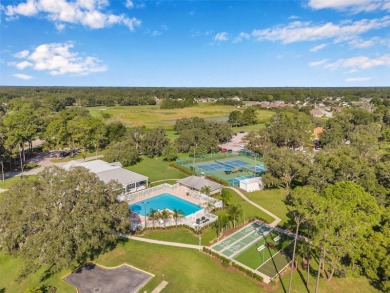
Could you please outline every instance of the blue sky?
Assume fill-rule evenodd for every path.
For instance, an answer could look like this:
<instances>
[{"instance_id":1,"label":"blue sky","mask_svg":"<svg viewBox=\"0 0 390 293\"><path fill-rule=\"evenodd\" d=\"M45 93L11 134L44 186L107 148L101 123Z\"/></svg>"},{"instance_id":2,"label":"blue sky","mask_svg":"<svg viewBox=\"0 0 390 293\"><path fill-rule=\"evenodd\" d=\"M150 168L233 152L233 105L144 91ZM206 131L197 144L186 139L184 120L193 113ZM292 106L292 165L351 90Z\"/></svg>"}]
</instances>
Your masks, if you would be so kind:
<instances>
[{"instance_id":1,"label":"blue sky","mask_svg":"<svg viewBox=\"0 0 390 293\"><path fill-rule=\"evenodd\" d=\"M338 0L200 1L74 0L2 0L0 10L0 85L71 86L139 86L202 87L345 86L390 86L390 0Z\"/></svg>"}]
</instances>

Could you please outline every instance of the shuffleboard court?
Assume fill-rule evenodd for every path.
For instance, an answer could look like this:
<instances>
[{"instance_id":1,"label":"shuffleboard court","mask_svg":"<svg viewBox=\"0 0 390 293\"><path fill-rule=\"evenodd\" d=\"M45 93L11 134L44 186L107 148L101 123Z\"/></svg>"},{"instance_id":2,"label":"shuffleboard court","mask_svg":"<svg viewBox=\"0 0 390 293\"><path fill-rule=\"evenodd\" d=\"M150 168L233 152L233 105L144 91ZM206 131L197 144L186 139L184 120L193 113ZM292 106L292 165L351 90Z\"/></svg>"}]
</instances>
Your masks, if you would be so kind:
<instances>
[{"instance_id":1,"label":"shuffleboard court","mask_svg":"<svg viewBox=\"0 0 390 293\"><path fill-rule=\"evenodd\" d=\"M213 249L217 251L221 251L225 249L227 247L234 243L238 240L253 232L256 229L263 226L261 223L257 222L253 222L252 224L240 230L227 238L221 242L218 243L212 247Z\"/></svg>"}]
</instances>

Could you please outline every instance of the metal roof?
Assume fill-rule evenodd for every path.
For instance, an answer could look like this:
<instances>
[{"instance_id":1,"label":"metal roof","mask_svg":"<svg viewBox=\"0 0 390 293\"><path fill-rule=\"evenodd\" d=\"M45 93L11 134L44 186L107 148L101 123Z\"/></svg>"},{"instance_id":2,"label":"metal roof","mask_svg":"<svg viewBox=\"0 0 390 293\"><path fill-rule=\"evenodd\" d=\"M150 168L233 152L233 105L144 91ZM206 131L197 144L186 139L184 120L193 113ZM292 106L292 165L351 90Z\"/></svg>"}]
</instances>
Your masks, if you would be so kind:
<instances>
[{"instance_id":1,"label":"metal roof","mask_svg":"<svg viewBox=\"0 0 390 293\"><path fill-rule=\"evenodd\" d=\"M137 182L144 181L148 180L148 177L122 168L119 162L110 163L100 160L92 160L94 161L83 162L71 161L67 163L62 167L67 170L77 166L86 168L97 175L99 179L107 183L112 180L117 181L124 186Z\"/></svg>"},{"instance_id":2,"label":"metal roof","mask_svg":"<svg viewBox=\"0 0 390 293\"><path fill-rule=\"evenodd\" d=\"M212 192L213 191L222 188L222 185L213 181L203 178L195 176L190 176L185 178L184 178L177 181L179 183L183 185L185 185L195 189L198 190L205 186L209 186Z\"/></svg>"}]
</instances>

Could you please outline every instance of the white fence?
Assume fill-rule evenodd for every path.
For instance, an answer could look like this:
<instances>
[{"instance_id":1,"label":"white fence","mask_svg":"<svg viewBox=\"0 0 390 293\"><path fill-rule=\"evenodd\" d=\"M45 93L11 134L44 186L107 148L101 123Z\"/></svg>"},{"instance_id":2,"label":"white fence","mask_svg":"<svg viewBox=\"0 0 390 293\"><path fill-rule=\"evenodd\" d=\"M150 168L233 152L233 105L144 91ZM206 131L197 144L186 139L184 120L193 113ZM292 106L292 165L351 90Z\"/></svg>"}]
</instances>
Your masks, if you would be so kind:
<instances>
[{"instance_id":1,"label":"white fence","mask_svg":"<svg viewBox=\"0 0 390 293\"><path fill-rule=\"evenodd\" d=\"M120 196L118 198L119 201L125 201L130 202L137 198L138 197L147 196L151 194L153 192L164 189L177 189L179 186L179 184L175 183L177 184L172 185L165 183L163 183L163 184L145 189L137 192L132 193L128 193Z\"/></svg>"}]
</instances>

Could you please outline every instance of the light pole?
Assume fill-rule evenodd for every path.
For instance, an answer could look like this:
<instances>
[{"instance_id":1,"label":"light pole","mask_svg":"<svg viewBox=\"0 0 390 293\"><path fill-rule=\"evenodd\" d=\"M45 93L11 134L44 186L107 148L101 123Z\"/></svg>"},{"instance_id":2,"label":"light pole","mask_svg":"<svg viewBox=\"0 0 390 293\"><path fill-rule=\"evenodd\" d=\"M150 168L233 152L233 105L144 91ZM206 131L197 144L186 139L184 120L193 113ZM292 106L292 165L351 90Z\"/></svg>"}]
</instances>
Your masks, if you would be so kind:
<instances>
[{"instance_id":1,"label":"light pole","mask_svg":"<svg viewBox=\"0 0 390 293\"><path fill-rule=\"evenodd\" d=\"M142 203L144 206L144 229L146 229L146 205L150 202L146 202L142 201Z\"/></svg>"}]
</instances>

